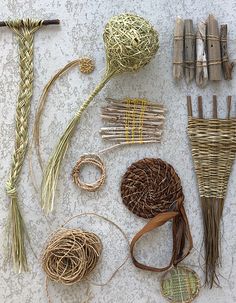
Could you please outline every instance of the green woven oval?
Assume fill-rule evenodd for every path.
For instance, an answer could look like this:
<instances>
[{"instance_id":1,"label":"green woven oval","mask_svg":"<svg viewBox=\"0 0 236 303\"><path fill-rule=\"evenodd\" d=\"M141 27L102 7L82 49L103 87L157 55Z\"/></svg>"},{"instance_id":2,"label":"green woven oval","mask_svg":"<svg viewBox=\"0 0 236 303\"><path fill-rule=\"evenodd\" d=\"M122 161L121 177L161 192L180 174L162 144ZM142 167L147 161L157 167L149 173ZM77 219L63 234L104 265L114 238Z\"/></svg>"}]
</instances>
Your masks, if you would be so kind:
<instances>
[{"instance_id":1,"label":"green woven oval","mask_svg":"<svg viewBox=\"0 0 236 303\"><path fill-rule=\"evenodd\" d=\"M192 302L199 292L200 288L200 280L196 272L186 267L182 266L178 266L173 268L164 275L161 284L161 290L162 294L169 302L178 303L187 303Z\"/></svg>"}]
</instances>

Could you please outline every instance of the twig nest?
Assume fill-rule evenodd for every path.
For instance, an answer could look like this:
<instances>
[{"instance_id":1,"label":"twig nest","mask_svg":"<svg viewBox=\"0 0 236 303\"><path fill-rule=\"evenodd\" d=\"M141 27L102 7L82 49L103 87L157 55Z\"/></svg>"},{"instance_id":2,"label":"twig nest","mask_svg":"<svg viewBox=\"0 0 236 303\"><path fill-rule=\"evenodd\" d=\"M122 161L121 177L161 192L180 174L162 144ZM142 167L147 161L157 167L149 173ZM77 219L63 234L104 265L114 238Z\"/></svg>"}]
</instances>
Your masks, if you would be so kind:
<instances>
[{"instance_id":1,"label":"twig nest","mask_svg":"<svg viewBox=\"0 0 236 303\"><path fill-rule=\"evenodd\" d=\"M128 13L115 16L111 19L105 27L103 38L105 43L108 69L118 73L121 72L132 72L137 70L149 63L152 58L156 53L159 47L159 43L158 34L151 24L143 18L133 14Z\"/></svg>"},{"instance_id":2,"label":"twig nest","mask_svg":"<svg viewBox=\"0 0 236 303\"><path fill-rule=\"evenodd\" d=\"M160 213L171 211L178 211L184 200L184 196L182 190L181 182L179 177L172 166L166 162L160 159L150 158L145 158L134 163L130 166L122 178L121 187L121 195L124 203L130 211L139 216L145 218L151 218Z\"/></svg>"},{"instance_id":3,"label":"twig nest","mask_svg":"<svg viewBox=\"0 0 236 303\"><path fill-rule=\"evenodd\" d=\"M79 64L79 68L81 72L81 73L88 74L92 73L93 72L95 68L95 64L93 60L92 59L87 57L83 57L82 59L81 57Z\"/></svg>"},{"instance_id":4,"label":"twig nest","mask_svg":"<svg viewBox=\"0 0 236 303\"><path fill-rule=\"evenodd\" d=\"M54 281L62 283L66 285L70 285L78 282L84 278L94 269L97 264L102 251L102 244L100 238L95 234L90 232L86 232L79 229L72 229L60 228L49 240L47 245L43 253L42 262L42 266L48 278Z\"/></svg>"}]
</instances>

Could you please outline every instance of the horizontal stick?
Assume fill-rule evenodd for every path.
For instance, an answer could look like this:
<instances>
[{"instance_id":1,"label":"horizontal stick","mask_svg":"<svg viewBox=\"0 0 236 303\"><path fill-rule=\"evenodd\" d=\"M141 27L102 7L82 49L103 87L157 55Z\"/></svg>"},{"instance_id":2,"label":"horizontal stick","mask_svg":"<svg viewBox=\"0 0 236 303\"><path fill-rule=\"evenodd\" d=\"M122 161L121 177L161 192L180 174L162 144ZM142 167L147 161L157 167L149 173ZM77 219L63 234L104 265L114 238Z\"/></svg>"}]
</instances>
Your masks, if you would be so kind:
<instances>
[{"instance_id":1,"label":"horizontal stick","mask_svg":"<svg viewBox=\"0 0 236 303\"><path fill-rule=\"evenodd\" d=\"M116 131L125 130L127 129L123 126L125 125L118 124L120 125L116 125L115 127L110 126L104 127L101 128L100 131ZM152 132L159 131L160 129L160 127L159 126L147 125L145 126L145 130L151 131ZM144 132L144 129L143 130Z\"/></svg>"},{"instance_id":2,"label":"horizontal stick","mask_svg":"<svg viewBox=\"0 0 236 303\"><path fill-rule=\"evenodd\" d=\"M128 141L126 137L101 137L104 139L109 141L126 142L132 141L133 140L137 142L140 142L140 137L128 138ZM145 137L141 140L144 141L151 141L160 142L161 136L156 138L149 137Z\"/></svg>"},{"instance_id":3,"label":"horizontal stick","mask_svg":"<svg viewBox=\"0 0 236 303\"><path fill-rule=\"evenodd\" d=\"M118 100L111 98L105 98L105 100L109 102L109 103L114 105L117 106L123 106L127 104L126 102L128 101L124 100ZM164 108L163 105L159 104L157 104L153 102L148 101L148 102L147 106L151 106L157 108Z\"/></svg>"},{"instance_id":4,"label":"horizontal stick","mask_svg":"<svg viewBox=\"0 0 236 303\"><path fill-rule=\"evenodd\" d=\"M126 114L127 112L127 108L102 108L102 113L113 114L120 114L118 113ZM163 115L164 118L164 111L160 110L153 111L151 110L145 110L143 113L144 116L151 115L155 117L160 117L158 116ZM136 107L136 110L140 109ZM129 112L129 114L133 114L131 113ZM141 113L141 110L140 111Z\"/></svg>"},{"instance_id":5,"label":"horizontal stick","mask_svg":"<svg viewBox=\"0 0 236 303\"><path fill-rule=\"evenodd\" d=\"M126 124L126 120L121 118L119 119L118 119L114 117L106 117L105 121L106 120L109 124L110 123L114 125L114 122L119 122L120 124L120 125L124 126ZM147 121L143 121L142 125L143 127L143 128L147 126L145 125L151 125L156 127L159 126L163 125L163 121L162 120L159 122L152 122L148 120ZM130 123L129 124L130 128L132 126L132 122ZM137 127L138 123L135 123L136 127ZM116 126L119 126L117 123ZM102 118L104 118L103 115Z\"/></svg>"},{"instance_id":6,"label":"horizontal stick","mask_svg":"<svg viewBox=\"0 0 236 303\"><path fill-rule=\"evenodd\" d=\"M55 25L60 24L60 20L58 19L53 19L51 20L44 20L42 24L46 26L49 25ZM5 21L0 21L0 27L4 27L7 26L7 22Z\"/></svg>"},{"instance_id":7,"label":"horizontal stick","mask_svg":"<svg viewBox=\"0 0 236 303\"><path fill-rule=\"evenodd\" d=\"M136 134L135 136L132 136L130 133L126 138L125 134L119 134L121 135L114 134L116 135L103 135L101 136L103 140L104 139L110 140L113 139L117 140L121 139L126 141L126 140L130 141L128 140L137 139L139 142L141 138L144 139L149 139L156 140L161 138L161 134L155 135L157 136L144 135L140 136Z\"/></svg>"},{"instance_id":8,"label":"horizontal stick","mask_svg":"<svg viewBox=\"0 0 236 303\"><path fill-rule=\"evenodd\" d=\"M143 133L141 134L147 135L145 134L150 135L156 136L154 135L159 134L162 132L162 129L158 128L157 131L155 131L152 129L147 129L149 130L144 129L138 130L140 129L135 129L133 133L132 129L128 130L130 131L126 131L126 129L117 130L113 130L105 129L107 130L102 129L100 130L100 134L104 135L107 134L125 134L129 133L130 134L135 133L139 133L140 130Z\"/></svg>"},{"instance_id":9,"label":"horizontal stick","mask_svg":"<svg viewBox=\"0 0 236 303\"><path fill-rule=\"evenodd\" d=\"M116 114L102 113L101 117L102 117L103 120L107 120L122 121L127 121L128 119L129 124L132 124L133 120L132 117L133 119L132 115L127 118L126 115L121 115L123 114L118 115ZM164 116L156 116L148 115L146 116L140 117L136 117L136 115L134 119L136 124L138 121L142 121L142 123L149 122L162 122L166 119L165 118Z\"/></svg>"},{"instance_id":10,"label":"horizontal stick","mask_svg":"<svg viewBox=\"0 0 236 303\"><path fill-rule=\"evenodd\" d=\"M126 130L125 129L123 130L112 130L114 131L106 130L100 130L100 134L104 135L109 134L107 135L116 134L125 134L127 133ZM142 133L144 135L153 135L153 136L157 134L159 134L163 131L161 130L160 132L160 130L155 132L152 130L143 130ZM128 133L131 134L132 134L132 130L131 129ZM135 133L139 132L137 131L139 130L135 130Z\"/></svg>"}]
</instances>

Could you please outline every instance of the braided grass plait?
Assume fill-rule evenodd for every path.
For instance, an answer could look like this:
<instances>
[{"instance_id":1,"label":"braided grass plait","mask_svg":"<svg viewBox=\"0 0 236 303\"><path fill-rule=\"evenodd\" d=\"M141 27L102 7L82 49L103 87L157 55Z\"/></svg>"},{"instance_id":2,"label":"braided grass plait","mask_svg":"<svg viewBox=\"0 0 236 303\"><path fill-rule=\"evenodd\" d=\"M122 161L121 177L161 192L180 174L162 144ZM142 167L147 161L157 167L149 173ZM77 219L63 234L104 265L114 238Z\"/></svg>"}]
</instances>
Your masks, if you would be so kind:
<instances>
[{"instance_id":1,"label":"braided grass plait","mask_svg":"<svg viewBox=\"0 0 236 303\"><path fill-rule=\"evenodd\" d=\"M27 19L25 20L16 20L7 22L8 25L18 37L20 62L20 77L19 92L17 104L15 122L16 120L16 129L15 148L9 177L6 183L6 190L10 199L9 222L9 233L11 236L11 257L12 257L15 269L19 272L27 270L27 259L24 244L25 226L19 206L17 190L16 187L23 164L28 144L28 119L30 111L30 107L33 85L33 45L34 33L42 26L42 21Z\"/></svg>"}]
</instances>

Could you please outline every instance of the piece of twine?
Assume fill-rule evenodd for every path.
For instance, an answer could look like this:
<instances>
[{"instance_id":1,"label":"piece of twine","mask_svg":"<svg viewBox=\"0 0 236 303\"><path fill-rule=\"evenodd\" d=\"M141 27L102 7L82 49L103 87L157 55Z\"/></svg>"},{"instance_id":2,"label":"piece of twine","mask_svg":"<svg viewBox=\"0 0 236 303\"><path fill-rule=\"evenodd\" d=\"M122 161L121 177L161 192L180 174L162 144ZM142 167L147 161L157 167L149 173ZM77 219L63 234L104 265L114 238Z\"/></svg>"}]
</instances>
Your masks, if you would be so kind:
<instances>
[{"instance_id":1,"label":"piece of twine","mask_svg":"<svg viewBox=\"0 0 236 303\"><path fill-rule=\"evenodd\" d=\"M98 286L105 286L113 279L116 274L125 264L129 257L129 252L123 261L114 271L107 281L100 283L98 283L89 279L89 275L95 268L99 262L103 247L100 237L94 233L73 228L68 228L64 227L71 221L82 216L94 216L104 220L118 229L123 236L127 243L128 248L129 246L129 241L127 236L121 228L115 223L109 219L101 215L94 213L89 213L89 212L73 216L61 226L61 228L51 235L47 241L42 254L42 267L46 275L46 290L48 301L50 303L52 302L49 295L48 284L49 280L61 283L65 285L72 285L81 281L86 281L90 284ZM91 296L87 293L87 297ZM87 298L86 302L90 301Z\"/></svg>"},{"instance_id":2,"label":"piece of twine","mask_svg":"<svg viewBox=\"0 0 236 303\"><path fill-rule=\"evenodd\" d=\"M16 123L16 131L15 148L9 177L6 183L6 191L10 199L9 222L9 237L11 237L9 245L11 246L10 250L10 254L13 261L14 267L17 272L27 271L27 259L24 240L25 239L26 231L25 225L20 208L19 203L17 189L17 185L27 149L28 141L28 120L30 111L31 99L32 95L34 74L33 71L33 46L34 34L42 25L42 21L38 20L24 19L26 20L15 20L6 22L8 27L18 36L19 56L20 60L19 64L20 68L20 77L19 92L16 110L16 115L15 119Z\"/></svg>"},{"instance_id":3,"label":"piece of twine","mask_svg":"<svg viewBox=\"0 0 236 303\"><path fill-rule=\"evenodd\" d=\"M46 168L44 172L41 189L41 195L42 207L47 214L53 210L55 193L61 164L66 152L73 134L82 114L94 98L111 78L116 74L124 72L133 72L138 70L149 62L158 50L159 46L158 34L150 24L144 19L136 15L127 13L112 18L105 27L104 36L103 34L106 50L106 71L103 79L88 98L82 105L68 125L61 137L58 144L55 149L49 160Z\"/></svg>"}]
</instances>

